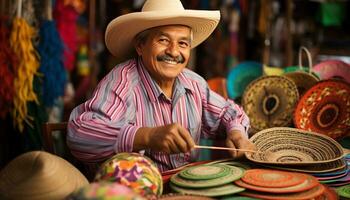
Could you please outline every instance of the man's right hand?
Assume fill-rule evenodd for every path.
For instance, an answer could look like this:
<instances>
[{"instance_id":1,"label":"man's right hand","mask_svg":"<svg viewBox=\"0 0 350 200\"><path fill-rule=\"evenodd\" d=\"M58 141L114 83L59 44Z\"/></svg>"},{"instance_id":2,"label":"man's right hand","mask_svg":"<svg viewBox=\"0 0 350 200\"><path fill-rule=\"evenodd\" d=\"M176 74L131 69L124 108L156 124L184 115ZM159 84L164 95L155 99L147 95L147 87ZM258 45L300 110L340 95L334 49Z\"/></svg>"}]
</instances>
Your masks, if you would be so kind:
<instances>
[{"instance_id":1,"label":"man's right hand","mask_svg":"<svg viewBox=\"0 0 350 200\"><path fill-rule=\"evenodd\" d=\"M134 141L134 151L138 151L144 149L151 149L152 151L165 152L171 154L179 153L183 153L191 151L195 144L188 130L183 127L177 123L167 125L158 127L151 128L145 127L139 128L136 134Z\"/></svg>"}]
</instances>

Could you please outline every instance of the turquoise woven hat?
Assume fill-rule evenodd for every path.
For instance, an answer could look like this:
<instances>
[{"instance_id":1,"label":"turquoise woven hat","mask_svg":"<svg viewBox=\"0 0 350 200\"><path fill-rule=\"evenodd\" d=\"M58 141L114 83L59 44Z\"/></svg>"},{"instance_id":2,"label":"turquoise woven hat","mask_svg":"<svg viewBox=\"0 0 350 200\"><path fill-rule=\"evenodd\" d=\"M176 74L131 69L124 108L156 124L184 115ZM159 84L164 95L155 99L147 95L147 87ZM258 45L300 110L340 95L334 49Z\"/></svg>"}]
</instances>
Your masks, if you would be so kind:
<instances>
[{"instance_id":1,"label":"turquoise woven hat","mask_svg":"<svg viewBox=\"0 0 350 200\"><path fill-rule=\"evenodd\" d=\"M247 85L254 80L259 77L263 75L263 71L262 64L254 61L246 61L238 64L231 69L228 74L227 79L227 89L229 98L234 99L241 97Z\"/></svg>"}]
</instances>

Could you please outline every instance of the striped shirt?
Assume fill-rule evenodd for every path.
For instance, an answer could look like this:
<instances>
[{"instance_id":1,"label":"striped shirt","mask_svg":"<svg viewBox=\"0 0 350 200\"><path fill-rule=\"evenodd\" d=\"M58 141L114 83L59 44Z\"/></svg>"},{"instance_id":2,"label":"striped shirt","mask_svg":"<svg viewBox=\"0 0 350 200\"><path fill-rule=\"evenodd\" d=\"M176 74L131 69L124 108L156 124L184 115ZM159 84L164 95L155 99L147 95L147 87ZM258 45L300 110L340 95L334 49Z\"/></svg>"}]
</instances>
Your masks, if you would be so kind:
<instances>
[{"instance_id":1,"label":"striped shirt","mask_svg":"<svg viewBox=\"0 0 350 200\"><path fill-rule=\"evenodd\" d=\"M165 125L177 122L189 131L194 141L197 145L201 137L212 138L224 137L227 131L239 130L248 138L249 119L242 109L231 100L227 100L209 89L207 82L202 77L190 70L185 68L176 79L172 98L168 99L144 67L140 59L131 59L115 67L101 80L90 99L76 107L71 113L68 126L67 143L73 155L84 162L93 163L99 163L120 152L132 152L135 134L139 127L152 127ZM197 150L188 153L168 154L161 152L156 152L146 149L140 152L149 157L157 164L161 172L179 167L197 159L199 155Z\"/></svg>"}]
</instances>

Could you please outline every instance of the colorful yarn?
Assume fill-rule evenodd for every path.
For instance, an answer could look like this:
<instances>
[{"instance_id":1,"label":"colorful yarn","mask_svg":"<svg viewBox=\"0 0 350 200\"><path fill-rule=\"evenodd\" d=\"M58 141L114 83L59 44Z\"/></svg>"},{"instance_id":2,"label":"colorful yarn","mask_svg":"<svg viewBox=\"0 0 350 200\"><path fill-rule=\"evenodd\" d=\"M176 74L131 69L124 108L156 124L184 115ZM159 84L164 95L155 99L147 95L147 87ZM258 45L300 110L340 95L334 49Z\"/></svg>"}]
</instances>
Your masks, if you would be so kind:
<instances>
[{"instance_id":1,"label":"colorful yarn","mask_svg":"<svg viewBox=\"0 0 350 200\"><path fill-rule=\"evenodd\" d=\"M46 106L51 107L56 99L64 94L64 90L67 79L66 72L63 63L63 45L59 35L56 28L55 22L51 21L45 20L42 24L40 28L40 42L38 47L38 51L40 55L41 59L41 64L39 70L44 76L43 79L43 101Z\"/></svg>"},{"instance_id":2,"label":"colorful yarn","mask_svg":"<svg viewBox=\"0 0 350 200\"><path fill-rule=\"evenodd\" d=\"M24 19L20 18L15 18L13 21L13 25L12 30L10 36L10 45L16 55L20 59L17 66L17 75L14 80L14 84L13 84L15 93L13 101L14 107L12 114L13 115L14 125L18 128L20 132L23 132L24 126L24 122L31 124L32 117L27 114L27 102L33 101L38 103L37 95L35 93L33 89L33 83L34 75L36 74L39 67L38 55L33 46L32 40L35 35L35 31Z\"/></svg>"},{"instance_id":3,"label":"colorful yarn","mask_svg":"<svg viewBox=\"0 0 350 200\"><path fill-rule=\"evenodd\" d=\"M9 40L8 41L9 35L9 30L7 24L7 20L5 17L1 17L0 20L0 118L4 119L9 112L12 108L12 104L14 95L14 88L13 86L15 75L16 68L15 70L17 60L16 56L10 47Z\"/></svg>"},{"instance_id":4,"label":"colorful yarn","mask_svg":"<svg viewBox=\"0 0 350 200\"><path fill-rule=\"evenodd\" d=\"M78 49L77 45L77 26L76 24L78 16L78 12L71 6L65 6L63 0L56 0L56 3L54 11L54 18L56 22L57 29L60 35L62 40L64 43L64 64L65 68L69 71L72 71L74 68L76 56L75 55Z\"/></svg>"}]
</instances>

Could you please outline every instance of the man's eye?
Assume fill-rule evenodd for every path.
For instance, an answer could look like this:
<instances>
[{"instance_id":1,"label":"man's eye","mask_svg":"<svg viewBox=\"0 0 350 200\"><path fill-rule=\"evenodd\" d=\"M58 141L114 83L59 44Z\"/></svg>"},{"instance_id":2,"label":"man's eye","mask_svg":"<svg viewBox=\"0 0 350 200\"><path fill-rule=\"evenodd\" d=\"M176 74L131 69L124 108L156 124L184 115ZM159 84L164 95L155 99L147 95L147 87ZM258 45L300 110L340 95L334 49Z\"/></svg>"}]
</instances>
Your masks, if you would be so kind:
<instances>
[{"instance_id":1,"label":"man's eye","mask_svg":"<svg viewBox=\"0 0 350 200\"><path fill-rule=\"evenodd\" d=\"M179 42L179 45L182 47L188 47L189 45L189 43L185 42Z\"/></svg>"},{"instance_id":2,"label":"man's eye","mask_svg":"<svg viewBox=\"0 0 350 200\"><path fill-rule=\"evenodd\" d=\"M159 42L164 43L168 43L168 40L166 39L159 39Z\"/></svg>"}]
</instances>

